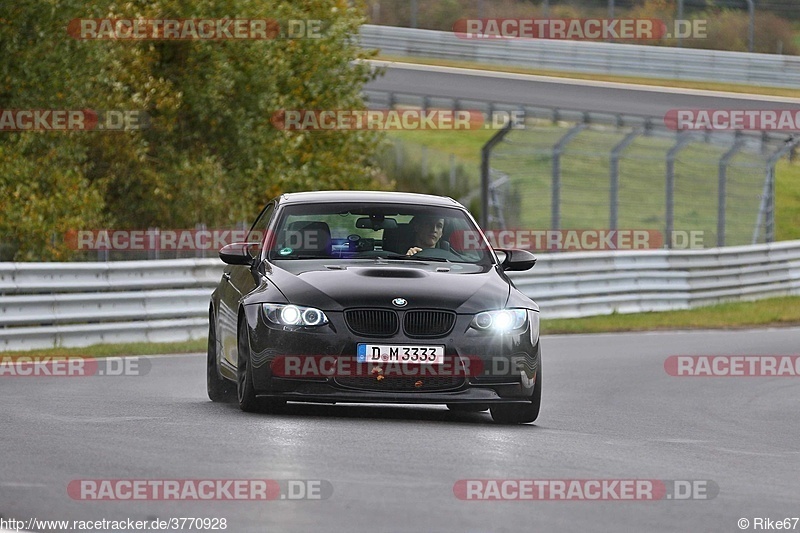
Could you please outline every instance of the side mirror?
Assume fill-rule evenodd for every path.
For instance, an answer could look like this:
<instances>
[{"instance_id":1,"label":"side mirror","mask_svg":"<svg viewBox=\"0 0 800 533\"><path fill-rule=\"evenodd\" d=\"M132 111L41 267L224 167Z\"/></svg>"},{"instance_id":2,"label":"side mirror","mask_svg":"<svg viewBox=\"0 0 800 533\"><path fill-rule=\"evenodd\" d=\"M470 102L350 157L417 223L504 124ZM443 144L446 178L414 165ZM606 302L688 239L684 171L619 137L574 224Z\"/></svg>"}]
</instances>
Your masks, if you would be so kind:
<instances>
[{"instance_id":1,"label":"side mirror","mask_svg":"<svg viewBox=\"0 0 800 533\"><path fill-rule=\"evenodd\" d=\"M530 252L525 250L511 249L496 249L501 260L501 266L504 271L525 271L533 268L537 260L535 256Z\"/></svg>"},{"instance_id":2,"label":"side mirror","mask_svg":"<svg viewBox=\"0 0 800 533\"><path fill-rule=\"evenodd\" d=\"M227 264L232 265L239 265L252 266L254 258L250 252L251 248L258 246L258 243L232 243L223 247L219 252L220 259Z\"/></svg>"}]
</instances>

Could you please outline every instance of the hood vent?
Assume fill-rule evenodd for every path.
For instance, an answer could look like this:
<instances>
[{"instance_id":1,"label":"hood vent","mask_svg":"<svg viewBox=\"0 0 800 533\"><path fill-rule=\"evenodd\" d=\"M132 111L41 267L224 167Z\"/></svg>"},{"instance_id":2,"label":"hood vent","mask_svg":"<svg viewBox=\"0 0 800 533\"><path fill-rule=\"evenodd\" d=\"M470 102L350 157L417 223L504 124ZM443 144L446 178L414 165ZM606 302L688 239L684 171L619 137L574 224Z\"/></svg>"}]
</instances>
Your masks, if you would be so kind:
<instances>
[{"instance_id":1,"label":"hood vent","mask_svg":"<svg viewBox=\"0 0 800 533\"><path fill-rule=\"evenodd\" d=\"M359 275L367 277L388 278L422 278L427 276L427 273L419 269L403 268L365 268L355 272Z\"/></svg>"}]
</instances>

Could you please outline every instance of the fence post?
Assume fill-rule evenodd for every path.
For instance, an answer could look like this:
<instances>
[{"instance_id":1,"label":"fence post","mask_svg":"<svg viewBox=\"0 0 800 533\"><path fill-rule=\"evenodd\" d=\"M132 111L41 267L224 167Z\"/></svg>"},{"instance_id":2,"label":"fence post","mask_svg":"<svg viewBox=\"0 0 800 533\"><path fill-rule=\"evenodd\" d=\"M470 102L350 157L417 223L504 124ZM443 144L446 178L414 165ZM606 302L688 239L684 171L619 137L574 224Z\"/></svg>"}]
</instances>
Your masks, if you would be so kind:
<instances>
[{"instance_id":1,"label":"fence post","mask_svg":"<svg viewBox=\"0 0 800 533\"><path fill-rule=\"evenodd\" d=\"M488 225L489 219L489 197L490 161L491 153L494 147L510 132L514 125L510 119L507 124L487 141L481 150L481 214L480 219L482 228L485 230L489 229Z\"/></svg>"},{"instance_id":2,"label":"fence post","mask_svg":"<svg viewBox=\"0 0 800 533\"><path fill-rule=\"evenodd\" d=\"M731 160L735 155L744 145L744 140L739 138L735 141L733 146L723 155L719 162L718 181L718 210L717 233L717 246L721 247L725 246L726 212L727 186L727 168ZM736 131L736 136L740 137L740 132Z\"/></svg>"},{"instance_id":3,"label":"fence post","mask_svg":"<svg viewBox=\"0 0 800 533\"><path fill-rule=\"evenodd\" d=\"M769 157L766 167L766 177L759 210L752 240L752 244L756 244L762 223L765 223L765 242L769 243L774 242L775 234L775 175L777 162L784 156L792 151L796 146L800 144L800 139L789 138L786 142L784 146L777 150Z\"/></svg>"},{"instance_id":4,"label":"fence post","mask_svg":"<svg viewBox=\"0 0 800 533\"><path fill-rule=\"evenodd\" d=\"M691 135L686 132L681 132L678 136L676 143L668 152L666 158L666 222L665 237L668 249L672 247L672 237L674 226L674 170L675 160L679 151L687 145L692 139Z\"/></svg>"},{"instance_id":5,"label":"fence post","mask_svg":"<svg viewBox=\"0 0 800 533\"><path fill-rule=\"evenodd\" d=\"M561 171L561 156L568 143L578 134L589 126L585 123L580 123L569 130L553 147L553 155L551 195L551 230L558 230L560 225L560 203Z\"/></svg>"},{"instance_id":6,"label":"fence post","mask_svg":"<svg viewBox=\"0 0 800 533\"><path fill-rule=\"evenodd\" d=\"M612 150L610 158L610 215L609 230L616 230L618 225L619 181L619 161L622 151L626 149L642 132L642 128L638 128L628 133L622 141L615 146Z\"/></svg>"}]
</instances>

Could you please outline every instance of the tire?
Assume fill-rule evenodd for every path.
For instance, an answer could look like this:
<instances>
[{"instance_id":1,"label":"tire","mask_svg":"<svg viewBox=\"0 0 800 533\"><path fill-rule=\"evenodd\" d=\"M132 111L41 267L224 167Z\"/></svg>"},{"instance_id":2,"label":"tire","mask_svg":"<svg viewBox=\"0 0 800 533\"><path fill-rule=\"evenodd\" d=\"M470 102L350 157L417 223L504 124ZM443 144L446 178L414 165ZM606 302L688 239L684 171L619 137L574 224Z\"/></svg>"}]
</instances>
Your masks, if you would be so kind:
<instances>
[{"instance_id":1,"label":"tire","mask_svg":"<svg viewBox=\"0 0 800 533\"><path fill-rule=\"evenodd\" d=\"M541 404L542 384L542 372L540 364L537 374L533 393L532 393L530 402L520 403L499 404L491 406L491 414L494 421L501 424L521 424L534 422L539 416Z\"/></svg>"},{"instance_id":2,"label":"tire","mask_svg":"<svg viewBox=\"0 0 800 533\"><path fill-rule=\"evenodd\" d=\"M491 407L487 404L447 404L447 408L451 411L463 413L469 413L482 412L487 410Z\"/></svg>"},{"instance_id":3,"label":"tire","mask_svg":"<svg viewBox=\"0 0 800 533\"><path fill-rule=\"evenodd\" d=\"M212 309L209 314L208 348L207 349L207 392L209 399L213 402L231 402L235 397L235 387L233 383L221 377L217 366L216 337L215 319Z\"/></svg>"},{"instance_id":4,"label":"tire","mask_svg":"<svg viewBox=\"0 0 800 533\"><path fill-rule=\"evenodd\" d=\"M250 352L249 335L247 334L246 325L243 321L240 321L237 338L238 349L237 368L237 398L240 409L245 412L274 412L278 411L285 406L286 402L281 400L269 399L261 399L256 396L253 382Z\"/></svg>"}]
</instances>

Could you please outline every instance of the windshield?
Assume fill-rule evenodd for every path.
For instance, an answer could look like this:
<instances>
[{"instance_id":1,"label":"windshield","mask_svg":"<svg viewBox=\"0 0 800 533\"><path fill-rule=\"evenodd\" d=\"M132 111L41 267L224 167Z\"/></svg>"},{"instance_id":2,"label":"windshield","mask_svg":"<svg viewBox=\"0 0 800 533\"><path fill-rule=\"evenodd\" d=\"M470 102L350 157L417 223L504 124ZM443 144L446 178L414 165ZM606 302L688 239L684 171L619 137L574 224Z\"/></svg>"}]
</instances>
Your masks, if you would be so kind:
<instances>
[{"instance_id":1,"label":"windshield","mask_svg":"<svg viewBox=\"0 0 800 533\"><path fill-rule=\"evenodd\" d=\"M340 204L323 203L289 205L282 209L269 246L268 260L280 260L327 259L383 259L389 261L419 261L488 264L491 260L486 241L470 218L460 209L401 204Z\"/></svg>"}]
</instances>

